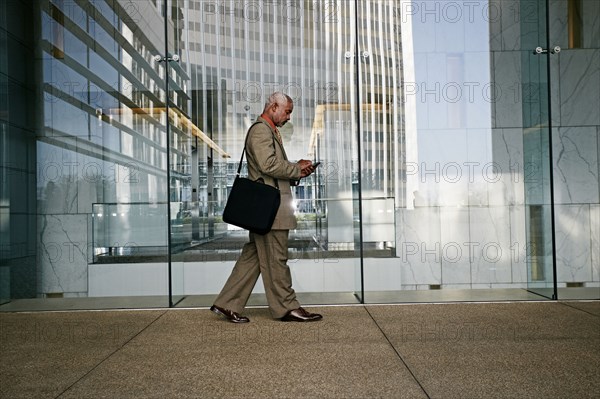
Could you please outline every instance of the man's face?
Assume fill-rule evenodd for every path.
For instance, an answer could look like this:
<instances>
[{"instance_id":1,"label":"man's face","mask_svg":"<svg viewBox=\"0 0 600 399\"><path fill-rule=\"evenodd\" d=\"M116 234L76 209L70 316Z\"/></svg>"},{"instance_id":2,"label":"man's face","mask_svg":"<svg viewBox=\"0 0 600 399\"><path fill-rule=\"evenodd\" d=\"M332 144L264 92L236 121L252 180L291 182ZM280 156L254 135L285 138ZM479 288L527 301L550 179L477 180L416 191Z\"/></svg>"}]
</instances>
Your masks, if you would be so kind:
<instances>
[{"instance_id":1,"label":"man's face","mask_svg":"<svg viewBox=\"0 0 600 399\"><path fill-rule=\"evenodd\" d=\"M274 104L272 110L272 120L274 124L278 127L283 126L286 122L290 120L293 109L293 104L290 100L285 104Z\"/></svg>"}]
</instances>

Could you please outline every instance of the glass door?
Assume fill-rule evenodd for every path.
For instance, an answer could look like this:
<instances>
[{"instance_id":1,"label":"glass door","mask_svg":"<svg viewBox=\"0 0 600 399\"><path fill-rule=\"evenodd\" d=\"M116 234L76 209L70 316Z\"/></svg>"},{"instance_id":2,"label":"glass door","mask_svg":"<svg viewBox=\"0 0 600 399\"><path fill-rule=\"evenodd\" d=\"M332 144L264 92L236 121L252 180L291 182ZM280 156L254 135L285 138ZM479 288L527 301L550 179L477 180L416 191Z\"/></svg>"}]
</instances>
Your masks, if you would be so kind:
<instances>
[{"instance_id":1,"label":"glass door","mask_svg":"<svg viewBox=\"0 0 600 399\"><path fill-rule=\"evenodd\" d=\"M557 295L558 299L600 299L600 183L598 165L600 157L600 149L598 137L600 133L600 114L597 109L600 102L600 26L597 21L600 14L600 2L587 0L567 0L559 2L550 2L551 30L548 59L551 67L552 129L552 144L554 177L553 182L555 225L555 252Z\"/></svg>"},{"instance_id":2,"label":"glass door","mask_svg":"<svg viewBox=\"0 0 600 399\"><path fill-rule=\"evenodd\" d=\"M306 118L309 135L309 157L322 162L310 184L315 184L312 197L317 205L316 211L318 227L315 239L322 267L323 279L322 291L342 291L351 293L353 297L339 297L345 302L364 301L364 285L362 269L362 222L361 203L360 115L362 103L357 77L364 58L360 51L357 39L361 23L357 17L357 4L353 1L327 1L323 2L304 3L312 10L311 15L313 29L311 33L315 46L313 51L302 50L307 66L312 68L312 79L320 89L321 95L315 96L313 104L301 111Z\"/></svg>"},{"instance_id":3,"label":"glass door","mask_svg":"<svg viewBox=\"0 0 600 399\"><path fill-rule=\"evenodd\" d=\"M551 188L547 54L533 55L537 46L547 47L546 0L449 2L440 0L422 2L398 1L359 1L359 50L363 56L359 73L363 109L361 113L362 238L366 302L408 302L458 300L538 299L529 290L553 288Z\"/></svg>"},{"instance_id":4,"label":"glass door","mask_svg":"<svg viewBox=\"0 0 600 399\"><path fill-rule=\"evenodd\" d=\"M358 153L355 202L358 224L355 235L358 250L357 255L361 260L361 277L363 301L379 302L387 289L386 284L397 277L392 270L397 269L395 209L403 204L403 184L400 174L403 155L403 133L402 122L404 105L402 99L403 66L402 25L402 1L366 1L360 0L355 2L356 11L357 37L354 61L357 75L356 91L358 132L356 145Z\"/></svg>"},{"instance_id":5,"label":"glass door","mask_svg":"<svg viewBox=\"0 0 600 399\"><path fill-rule=\"evenodd\" d=\"M522 36L523 40L521 48L523 123L523 160L524 168L526 239L525 244L520 250L525 258L527 267L527 287L529 291L551 299L556 299L556 268L554 255L555 237L554 193L552 125L550 94L550 74L551 58L561 50L550 48L549 25L549 5L547 0L530 0L521 2L519 11Z\"/></svg>"}]
</instances>

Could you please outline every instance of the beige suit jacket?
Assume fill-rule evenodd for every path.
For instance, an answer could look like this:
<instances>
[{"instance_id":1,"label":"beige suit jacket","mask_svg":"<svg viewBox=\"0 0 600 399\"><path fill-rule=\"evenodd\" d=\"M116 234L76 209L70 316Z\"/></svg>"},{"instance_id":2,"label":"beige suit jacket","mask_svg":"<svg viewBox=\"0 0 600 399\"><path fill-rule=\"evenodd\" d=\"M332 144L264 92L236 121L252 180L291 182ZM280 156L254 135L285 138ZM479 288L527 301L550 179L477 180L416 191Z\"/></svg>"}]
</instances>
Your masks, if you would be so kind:
<instances>
[{"instance_id":1,"label":"beige suit jacket","mask_svg":"<svg viewBox=\"0 0 600 399\"><path fill-rule=\"evenodd\" d=\"M258 117L257 122L249 130L246 143L246 152L249 178L253 180L262 178L267 185L276 186L275 180L277 180L281 196L281 204L272 227L275 230L286 230L295 229L297 224L294 214L293 201L291 190L291 180L299 180L301 176L301 169L298 164L288 161L284 148L277 138L276 132L264 118Z\"/></svg>"}]
</instances>

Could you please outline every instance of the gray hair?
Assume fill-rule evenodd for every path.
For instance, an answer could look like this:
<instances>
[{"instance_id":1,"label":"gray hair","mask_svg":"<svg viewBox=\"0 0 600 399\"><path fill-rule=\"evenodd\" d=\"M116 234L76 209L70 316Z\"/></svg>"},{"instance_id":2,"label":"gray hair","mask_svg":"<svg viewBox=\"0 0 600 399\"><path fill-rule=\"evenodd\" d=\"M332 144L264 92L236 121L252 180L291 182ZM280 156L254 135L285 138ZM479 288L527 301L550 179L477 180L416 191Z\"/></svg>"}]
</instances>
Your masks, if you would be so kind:
<instances>
[{"instance_id":1,"label":"gray hair","mask_svg":"<svg viewBox=\"0 0 600 399\"><path fill-rule=\"evenodd\" d=\"M289 102L293 102L292 98L289 96L281 92L274 92L269 96L267 101L265 104L265 109L269 107L274 104L285 105Z\"/></svg>"}]
</instances>

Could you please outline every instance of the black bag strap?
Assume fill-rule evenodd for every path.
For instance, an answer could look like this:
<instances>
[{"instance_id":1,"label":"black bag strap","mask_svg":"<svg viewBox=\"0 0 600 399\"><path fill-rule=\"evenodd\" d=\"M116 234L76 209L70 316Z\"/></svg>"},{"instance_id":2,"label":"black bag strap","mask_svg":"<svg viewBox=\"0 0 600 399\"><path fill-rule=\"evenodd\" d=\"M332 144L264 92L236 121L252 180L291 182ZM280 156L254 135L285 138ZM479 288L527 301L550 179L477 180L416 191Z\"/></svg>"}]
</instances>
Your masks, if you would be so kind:
<instances>
[{"instance_id":1,"label":"black bag strap","mask_svg":"<svg viewBox=\"0 0 600 399\"><path fill-rule=\"evenodd\" d=\"M247 132L245 139L244 147L242 152L240 161L238 167L236 175L236 177L239 177L241 170L243 160L246 149L247 141L249 136L250 130L257 124L262 122L254 122L250 127Z\"/></svg>"},{"instance_id":2,"label":"black bag strap","mask_svg":"<svg viewBox=\"0 0 600 399\"><path fill-rule=\"evenodd\" d=\"M236 179L240 176L244 155L246 151L246 147L248 138L251 130L254 126L264 122L258 121L252 124L248 130L245 140L244 146L241 157L238 167L236 175ZM278 179L274 177L276 188L279 189L278 183ZM274 138L273 139L273 145L275 145Z\"/></svg>"}]
</instances>

